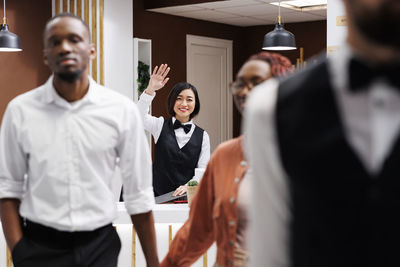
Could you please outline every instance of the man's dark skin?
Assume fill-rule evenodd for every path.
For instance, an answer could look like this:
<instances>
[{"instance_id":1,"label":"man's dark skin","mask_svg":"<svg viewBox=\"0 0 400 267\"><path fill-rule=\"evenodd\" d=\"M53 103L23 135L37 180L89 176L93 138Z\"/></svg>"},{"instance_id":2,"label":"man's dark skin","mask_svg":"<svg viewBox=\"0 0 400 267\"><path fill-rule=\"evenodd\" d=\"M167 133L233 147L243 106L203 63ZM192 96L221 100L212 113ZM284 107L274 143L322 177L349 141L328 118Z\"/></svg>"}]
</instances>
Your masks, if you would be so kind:
<instances>
[{"instance_id":1,"label":"man's dark skin","mask_svg":"<svg viewBox=\"0 0 400 267\"><path fill-rule=\"evenodd\" d=\"M400 19L398 15L400 11L400 1L396 0L344 0L348 22L348 31L347 38L348 42L358 54L369 61L378 65L393 62L400 61L400 26ZM376 36L379 34L384 34L389 30L388 41Z\"/></svg>"},{"instance_id":2,"label":"man's dark skin","mask_svg":"<svg viewBox=\"0 0 400 267\"><path fill-rule=\"evenodd\" d=\"M44 38L44 62L54 74L53 84L58 94L68 102L73 102L82 99L88 91L89 85L89 61L95 58L96 54L95 46L90 42L90 33L87 27L78 19L71 17L59 17L50 22L45 29ZM147 266L159 266L156 244L156 238L152 211L146 213L131 215L131 219L139 238L147 264ZM23 235L18 211L20 202L18 199L0 199L0 215L4 233L7 244L11 252Z\"/></svg>"}]
</instances>

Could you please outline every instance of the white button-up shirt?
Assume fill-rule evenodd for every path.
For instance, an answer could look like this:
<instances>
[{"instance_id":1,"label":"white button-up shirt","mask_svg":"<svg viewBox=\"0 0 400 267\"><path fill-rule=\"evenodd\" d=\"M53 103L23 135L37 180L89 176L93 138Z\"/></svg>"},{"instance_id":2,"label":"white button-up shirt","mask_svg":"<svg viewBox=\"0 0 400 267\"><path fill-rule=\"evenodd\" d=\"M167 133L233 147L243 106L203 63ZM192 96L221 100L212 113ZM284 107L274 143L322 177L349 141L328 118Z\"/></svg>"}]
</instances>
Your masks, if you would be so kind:
<instances>
[{"instance_id":1,"label":"white button-up shirt","mask_svg":"<svg viewBox=\"0 0 400 267\"><path fill-rule=\"evenodd\" d=\"M118 163L124 186L124 199L128 214L136 214L151 211L154 205L154 197L152 185L151 157L143 129L143 125L136 105L129 99L96 83L91 78L87 94L80 100L70 103L58 95L53 86L53 80L51 76L45 84L15 98L9 103L3 118L0 135L0 198L16 198L21 200L20 215L30 220L59 230L70 231L92 230L110 223L116 218L117 212L112 191L112 182Z\"/></svg>"}]
</instances>

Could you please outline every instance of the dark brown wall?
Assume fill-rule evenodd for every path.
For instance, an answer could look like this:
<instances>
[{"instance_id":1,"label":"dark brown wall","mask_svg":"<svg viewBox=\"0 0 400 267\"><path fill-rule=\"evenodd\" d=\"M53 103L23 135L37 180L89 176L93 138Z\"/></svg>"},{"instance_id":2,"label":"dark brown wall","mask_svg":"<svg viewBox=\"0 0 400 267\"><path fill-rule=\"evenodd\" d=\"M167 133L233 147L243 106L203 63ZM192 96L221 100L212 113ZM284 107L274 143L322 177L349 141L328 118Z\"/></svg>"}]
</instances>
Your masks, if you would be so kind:
<instances>
[{"instance_id":1,"label":"dark brown wall","mask_svg":"<svg viewBox=\"0 0 400 267\"><path fill-rule=\"evenodd\" d=\"M182 81L186 81L186 34L190 34L209 37L233 40L233 73L236 73L243 61L246 55L243 54L242 40L243 38L243 28L216 23L209 22L145 11L143 4L143 0L134 0L133 25L134 37L148 39L152 39L152 66L159 65L166 62L171 67L170 80L165 88L159 91L152 105L152 114L156 116L168 116L166 107L167 97L172 86L178 82ZM234 129L237 129L235 136L239 134L239 125L234 125ZM235 117L239 116L236 112Z\"/></svg>"},{"instance_id":2,"label":"dark brown wall","mask_svg":"<svg viewBox=\"0 0 400 267\"><path fill-rule=\"evenodd\" d=\"M17 1L7 1L6 12L10 31L18 35L23 49L23 52L11 52L13 53L0 52L0 116L2 119L7 103L14 97L39 85L45 81L49 74L47 67L43 64L42 49L42 33L45 23L51 16L51 0L41 0L37 1L27 0L19 0ZM3 5L1 5L1 14L3 14Z\"/></svg>"},{"instance_id":3,"label":"dark brown wall","mask_svg":"<svg viewBox=\"0 0 400 267\"><path fill-rule=\"evenodd\" d=\"M291 32L295 35L297 50L287 51L280 51L281 54L288 57L294 65L296 63L296 59L300 57L300 52L299 48L303 46L304 52L304 60L305 60L326 50L326 21L312 21L314 22L292 23L284 24L285 29ZM274 29L274 25L267 25L263 26L245 27L245 37L247 45L244 46L247 54L252 54L260 51L260 47L262 46L263 36Z\"/></svg>"},{"instance_id":4,"label":"dark brown wall","mask_svg":"<svg viewBox=\"0 0 400 267\"><path fill-rule=\"evenodd\" d=\"M309 64L310 62L306 60L326 51L326 21L312 21L314 22L292 23L284 24L285 29L291 32L295 35L297 49L289 51L280 51L279 53L289 58L291 62L295 65L297 61L297 58L300 58L300 47L303 47L303 59ZM274 25L266 25L264 26L258 26L246 27L244 33L244 39L246 43L242 45L245 50L244 54L249 55L262 51L261 48L264 35L274 29ZM241 123L241 115L236 117L234 117L235 125L240 127ZM240 132L240 128L233 131Z\"/></svg>"}]
</instances>

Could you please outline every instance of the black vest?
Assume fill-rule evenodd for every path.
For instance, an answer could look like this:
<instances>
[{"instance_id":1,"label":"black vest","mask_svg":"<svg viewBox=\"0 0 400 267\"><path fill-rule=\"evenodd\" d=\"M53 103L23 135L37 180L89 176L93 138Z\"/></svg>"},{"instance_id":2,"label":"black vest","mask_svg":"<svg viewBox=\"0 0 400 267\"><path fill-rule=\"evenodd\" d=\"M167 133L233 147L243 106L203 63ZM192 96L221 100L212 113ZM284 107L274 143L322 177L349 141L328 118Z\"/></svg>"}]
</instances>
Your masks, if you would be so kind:
<instances>
[{"instance_id":1,"label":"black vest","mask_svg":"<svg viewBox=\"0 0 400 267\"><path fill-rule=\"evenodd\" d=\"M326 61L324 61L281 82L278 93L278 100L276 110L276 124L280 154L284 169L288 175L291 197L290 254L292 267L386 267L400 266L400 143L398 138L384 164L381 172L374 176L369 175L345 138L335 97L330 82Z\"/></svg>"},{"instance_id":2,"label":"black vest","mask_svg":"<svg viewBox=\"0 0 400 267\"><path fill-rule=\"evenodd\" d=\"M204 130L197 126L196 127L189 141L180 149L178 145L173 127L172 118L164 121L163 127L158 140L155 145L153 169L153 187L156 196L164 194L174 190L178 187L187 183L194 175L194 171L197 166L202 146L203 136Z\"/></svg>"}]
</instances>

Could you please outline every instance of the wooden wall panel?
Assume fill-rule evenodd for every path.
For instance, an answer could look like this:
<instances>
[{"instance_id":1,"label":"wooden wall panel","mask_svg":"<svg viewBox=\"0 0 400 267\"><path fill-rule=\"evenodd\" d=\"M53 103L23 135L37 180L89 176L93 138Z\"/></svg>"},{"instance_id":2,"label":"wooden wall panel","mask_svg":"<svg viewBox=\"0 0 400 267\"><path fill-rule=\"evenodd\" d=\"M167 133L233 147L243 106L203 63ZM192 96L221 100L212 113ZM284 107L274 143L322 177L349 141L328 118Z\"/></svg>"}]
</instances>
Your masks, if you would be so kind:
<instances>
[{"instance_id":1,"label":"wooden wall panel","mask_svg":"<svg viewBox=\"0 0 400 267\"><path fill-rule=\"evenodd\" d=\"M60 2L60 0L55 0L55 12L56 14L60 13L61 9Z\"/></svg>"},{"instance_id":2,"label":"wooden wall panel","mask_svg":"<svg viewBox=\"0 0 400 267\"><path fill-rule=\"evenodd\" d=\"M84 0L84 11L83 9L84 15L84 19L87 24L90 25L90 9L89 0Z\"/></svg>"},{"instance_id":3,"label":"wooden wall panel","mask_svg":"<svg viewBox=\"0 0 400 267\"><path fill-rule=\"evenodd\" d=\"M82 0L77 0L77 5L76 12L77 16L82 17Z\"/></svg>"},{"instance_id":4,"label":"wooden wall panel","mask_svg":"<svg viewBox=\"0 0 400 267\"><path fill-rule=\"evenodd\" d=\"M63 12L68 12L68 0L63 0Z\"/></svg>"},{"instance_id":5,"label":"wooden wall panel","mask_svg":"<svg viewBox=\"0 0 400 267\"><path fill-rule=\"evenodd\" d=\"M91 38L96 47L97 55L95 59L91 63L91 68L90 73L93 79L103 85L104 85L105 81L105 69L104 64L105 60L104 49L104 0L55 0L55 6L56 14L60 12L61 7L63 12L70 12L75 14L80 17L88 24L91 31Z\"/></svg>"},{"instance_id":6,"label":"wooden wall panel","mask_svg":"<svg viewBox=\"0 0 400 267\"><path fill-rule=\"evenodd\" d=\"M70 12L73 13L75 13L75 0L70 0L69 4L70 8Z\"/></svg>"}]
</instances>

